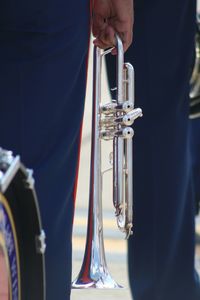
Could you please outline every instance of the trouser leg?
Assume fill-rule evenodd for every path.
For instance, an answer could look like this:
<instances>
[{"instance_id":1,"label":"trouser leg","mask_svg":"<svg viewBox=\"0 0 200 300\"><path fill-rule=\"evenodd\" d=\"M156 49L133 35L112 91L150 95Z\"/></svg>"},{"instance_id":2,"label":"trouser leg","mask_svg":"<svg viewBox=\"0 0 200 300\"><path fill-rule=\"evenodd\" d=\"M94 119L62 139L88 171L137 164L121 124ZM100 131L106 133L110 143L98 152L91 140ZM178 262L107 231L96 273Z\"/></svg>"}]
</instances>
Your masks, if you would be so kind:
<instances>
[{"instance_id":1,"label":"trouser leg","mask_svg":"<svg viewBox=\"0 0 200 300\"><path fill-rule=\"evenodd\" d=\"M136 106L143 108L144 117L135 123L134 169L134 233L128 244L128 261L130 285L134 300L180 300L190 299L195 300L199 299L200 291L199 279L194 269L194 209L191 184L191 165L189 148L188 123L189 82L194 42L195 22L195 1L184 0L175 2L169 1L152 2L146 1L136 1L134 37L133 45L127 53L126 60L131 62L135 66L136 96Z\"/></svg>"}]
</instances>

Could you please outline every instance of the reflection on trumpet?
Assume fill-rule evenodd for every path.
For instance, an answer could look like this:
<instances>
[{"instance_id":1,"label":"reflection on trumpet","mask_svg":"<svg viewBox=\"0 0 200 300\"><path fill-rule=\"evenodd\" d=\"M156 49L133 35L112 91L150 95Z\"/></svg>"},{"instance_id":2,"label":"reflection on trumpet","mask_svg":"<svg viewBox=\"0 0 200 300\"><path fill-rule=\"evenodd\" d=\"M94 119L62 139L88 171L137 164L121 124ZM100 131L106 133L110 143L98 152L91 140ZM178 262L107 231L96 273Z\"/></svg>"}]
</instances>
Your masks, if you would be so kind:
<instances>
[{"instance_id":1,"label":"reflection on trumpet","mask_svg":"<svg viewBox=\"0 0 200 300\"><path fill-rule=\"evenodd\" d=\"M103 57L111 52L111 50L103 51L94 46L93 84L93 103L92 126L91 158L90 175L90 189L87 236L85 254L81 270L78 276L72 284L72 288L119 288L122 287L115 282L109 273L105 257L103 237L102 202L102 179L101 156L101 140L113 140L113 201L118 228L124 233L127 239L132 233L132 170L132 139L134 132L131 126L138 117L142 116L142 111L140 108L134 109L134 71L132 65L124 62L123 46L121 40L117 36L117 56L116 60L117 66L117 74L116 78L117 90L117 95L116 100L106 104L102 104L101 99L101 70Z\"/></svg>"}]
</instances>

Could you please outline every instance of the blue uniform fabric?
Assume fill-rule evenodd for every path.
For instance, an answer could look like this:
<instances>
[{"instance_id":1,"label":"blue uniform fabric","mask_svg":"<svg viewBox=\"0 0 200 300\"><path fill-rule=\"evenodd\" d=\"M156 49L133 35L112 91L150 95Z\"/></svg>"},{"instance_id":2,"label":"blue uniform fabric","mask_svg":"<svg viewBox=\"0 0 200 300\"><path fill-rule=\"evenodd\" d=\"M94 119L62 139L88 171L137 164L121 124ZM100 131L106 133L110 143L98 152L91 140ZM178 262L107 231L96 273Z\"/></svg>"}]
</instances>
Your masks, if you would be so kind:
<instances>
[{"instance_id":1,"label":"blue uniform fabric","mask_svg":"<svg viewBox=\"0 0 200 300\"><path fill-rule=\"evenodd\" d=\"M34 170L34 175L41 213L43 226L47 237L46 263L47 295L47 300L70 300L71 270L71 243L72 225L74 205L73 192L75 182L81 125L83 114L86 80L87 57L89 34L89 0L70 1L62 0L54 0L14 1L10 0L0 2L0 102L1 112L0 125L1 131L0 146L6 149L13 150L14 154L20 154L23 163Z\"/></svg>"},{"instance_id":2,"label":"blue uniform fabric","mask_svg":"<svg viewBox=\"0 0 200 300\"><path fill-rule=\"evenodd\" d=\"M192 175L193 181L192 179L193 185L194 199L196 207L196 211L197 213L199 212L200 204L200 118L198 118L190 120L190 141L191 145L192 165Z\"/></svg>"},{"instance_id":3,"label":"blue uniform fabric","mask_svg":"<svg viewBox=\"0 0 200 300\"><path fill-rule=\"evenodd\" d=\"M134 161L134 222L134 232L128 243L128 261L130 285L134 300L200 300L200 282L194 267L194 204L192 195L191 174L191 160L189 148L189 123L188 119L189 93L189 82L194 43L195 23L195 0L159 1L135 0L135 19L133 44L125 56L125 60L131 62L135 66L136 100L136 106L142 108L144 115L142 119L136 121L134 125L135 130ZM114 82L113 65L111 58L107 55L108 70L111 86L115 86Z\"/></svg>"}]
</instances>

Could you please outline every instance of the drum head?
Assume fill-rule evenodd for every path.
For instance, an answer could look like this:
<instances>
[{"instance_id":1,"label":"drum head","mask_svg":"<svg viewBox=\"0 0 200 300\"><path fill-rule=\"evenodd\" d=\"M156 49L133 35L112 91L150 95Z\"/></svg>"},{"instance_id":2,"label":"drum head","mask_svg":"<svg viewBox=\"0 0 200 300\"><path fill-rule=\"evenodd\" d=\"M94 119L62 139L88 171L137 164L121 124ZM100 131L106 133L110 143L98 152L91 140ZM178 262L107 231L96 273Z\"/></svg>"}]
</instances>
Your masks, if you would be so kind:
<instances>
[{"instance_id":1,"label":"drum head","mask_svg":"<svg viewBox=\"0 0 200 300\"><path fill-rule=\"evenodd\" d=\"M1 275L0 282L0 299L5 300L17 299L21 299L21 289L20 274L19 251L18 247L17 236L15 228L13 216L8 203L5 197L0 193L0 271Z\"/></svg>"},{"instance_id":2,"label":"drum head","mask_svg":"<svg viewBox=\"0 0 200 300\"><path fill-rule=\"evenodd\" d=\"M30 183L29 177L27 171L22 164L19 164L18 168L13 168L14 171L11 177L9 173L9 184L7 184L6 189L0 192L0 275L0 300L45 300L45 278L44 265L45 237L42 230L40 216L35 192L33 187Z\"/></svg>"},{"instance_id":3,"label":"drum head","mask_svg":"<svg viewBox=\"0 0 200 300\"><path fill-rule=\"evenodd\" d=\"M11 299L10 298L10 285L9 278L8 267L7 258L5 252L3 250L1 244L0 247L0 268L1 272L0 283L0 299L5 300Z\"/></svg>"}]
</instances>

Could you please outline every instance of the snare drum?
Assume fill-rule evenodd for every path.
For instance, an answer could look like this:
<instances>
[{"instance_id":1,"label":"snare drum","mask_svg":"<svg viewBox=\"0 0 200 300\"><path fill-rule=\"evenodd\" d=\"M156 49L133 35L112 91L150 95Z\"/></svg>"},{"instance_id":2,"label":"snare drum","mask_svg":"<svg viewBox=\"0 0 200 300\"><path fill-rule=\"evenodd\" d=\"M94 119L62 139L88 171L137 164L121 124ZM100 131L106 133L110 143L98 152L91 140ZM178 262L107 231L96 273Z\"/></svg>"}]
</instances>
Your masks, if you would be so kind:
<instances>
[{"instance_id":1,"label":"snare drum","mask_svg":"<svg viewBox=\"0 0 200 300\"><path fill-rule=\"evenodd\" d=\"M34 182L31 171L25 168L21 162L19 157L13 157L11 152L0 149L0 300L45 300L45 272L44 263L45 241L45 235L42 229L37 199L34 188Z\"/></svg>"}]
</instances>

